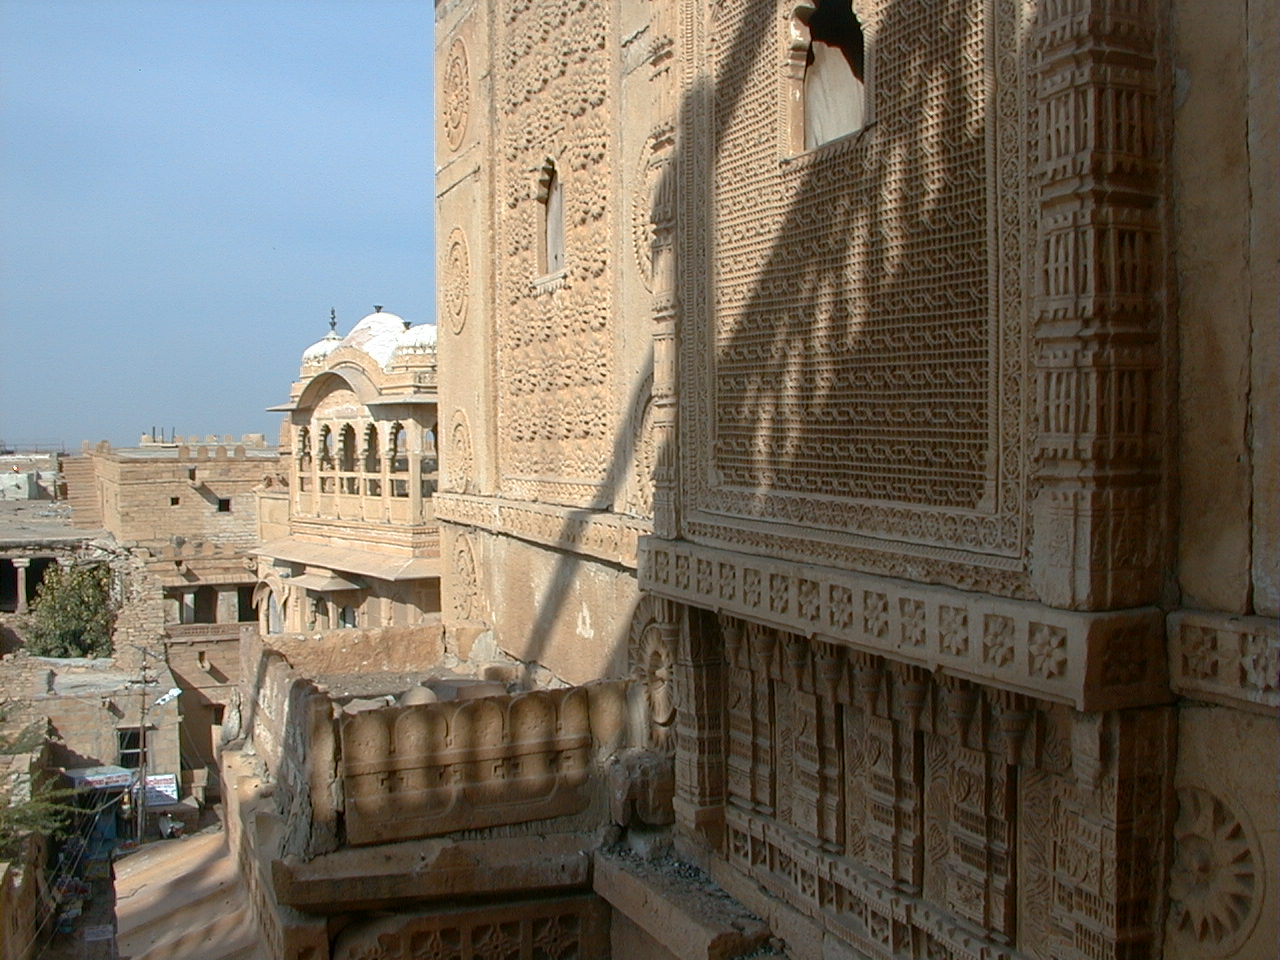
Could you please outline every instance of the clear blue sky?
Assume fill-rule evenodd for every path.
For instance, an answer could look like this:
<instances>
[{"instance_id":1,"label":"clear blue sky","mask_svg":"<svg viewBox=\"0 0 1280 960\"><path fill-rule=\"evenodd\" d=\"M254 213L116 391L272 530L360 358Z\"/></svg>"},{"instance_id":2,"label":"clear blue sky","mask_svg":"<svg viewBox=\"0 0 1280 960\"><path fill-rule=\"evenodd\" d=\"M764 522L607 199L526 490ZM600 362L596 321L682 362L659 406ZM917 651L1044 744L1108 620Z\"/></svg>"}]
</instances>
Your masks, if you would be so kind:
<instances>
[{"instance_id":1,"label":"clear blue sky","mask_svg":"<svg viewBox=\"0 0 1280 960\"><path fill-rule=\"evenodd\" d=\"M325 334L331 305L344 333L376 303L414 322L434 321L432 42L433 4L418 0L0 0L0 440L61 439L74 449L85 439L130 444L153 426L188 433L276 432L280 419L262 408L285 399L303 349Z\"/></svg>"}]
</instances>

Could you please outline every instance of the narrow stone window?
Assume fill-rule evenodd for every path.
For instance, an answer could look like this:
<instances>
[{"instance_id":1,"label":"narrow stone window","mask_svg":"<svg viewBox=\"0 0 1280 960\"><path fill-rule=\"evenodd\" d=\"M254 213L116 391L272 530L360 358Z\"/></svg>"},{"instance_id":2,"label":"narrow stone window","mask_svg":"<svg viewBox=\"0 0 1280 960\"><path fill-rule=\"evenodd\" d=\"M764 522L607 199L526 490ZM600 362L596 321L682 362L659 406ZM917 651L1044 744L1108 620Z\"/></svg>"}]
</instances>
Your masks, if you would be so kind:
<instances>
[{"instance_id":1,"label":"narrow stone window","mask_svg":"<svg viewBox=\"0 0 1280 960\"><path fill-rule=\"evenodd\" d=\"M144 753L142 745L142 730L138 726L128 728L117 728L117 765L127 769L141 769L144 765Z\"/></svg>"},{"instance_id":2,"label":"narrow stone window","mask_svg":"<svg viewBox=\"0 0 1280 960\"><path fill-rule=\"evenodd\" d=\"M793 94L800 115L793 125L793 146L798 149L809 150L861 130L866 125L866 61L864 32L849 0L807 0L796 5L791 54L791 78L797 84Z\"/></svg>"},{"instance_id":3,"label":"narrow stone window","mask_svg":"<svg viewBox=\"0 0 1280 960\"><path fill-rule=\"evenodd\" d=\"M170 506L178 506L180 503L180 497L170 497L169 502Z\"/></svg>"},{"instance_id":4,"label":"narrow stone window","mask_svg":"<svg viewBox=\"0 0 1280 960\"><path fill-rule=\"evenodd\" d=\"M539 179L538 199L540 206L539 271L543 276L558 274L565 268L563 187L555 162L548 159L542 169Z\"/></svg>"},{"instance_id":5,"label":"narrow stone window","mask_svg":"<svg viewBox=\"0 0 1280 960\"><path fill-rule=\"evenodd\" d=\"M231 500L227 498L219 498L217 504L217 511L221 513L227 513L231 512Z\"/></svg>"}]
</instances>

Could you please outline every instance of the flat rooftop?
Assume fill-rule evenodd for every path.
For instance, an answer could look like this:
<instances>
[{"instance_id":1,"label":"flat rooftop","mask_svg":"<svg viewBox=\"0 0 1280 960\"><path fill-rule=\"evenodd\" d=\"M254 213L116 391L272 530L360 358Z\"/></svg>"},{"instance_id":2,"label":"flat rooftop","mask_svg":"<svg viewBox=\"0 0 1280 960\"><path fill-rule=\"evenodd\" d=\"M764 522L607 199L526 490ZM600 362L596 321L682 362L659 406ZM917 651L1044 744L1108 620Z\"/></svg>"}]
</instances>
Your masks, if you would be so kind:
<instances>
[{"instance_id":1,"label":"flat rooftop","mask_svg":"<svg viewBox=\"0 0 1280 960\"><path fill-rule=\"evenodd\" d=\"M141 447L113 448L109 451L110 455L121 459L132 460L179 460L179 447L171 445ZM278 455L276 446L268 447L245 447L243 459L276 460ZM183 446L188 451L185 460L195 459L195 452L203 446L211 450L220 446L227 449L227 459L242 459L238 454L234 457L230 454L239 444L216 444L195 443ZM213 462L216 458L210 452L208 459Z\"/></svg>"},{"instance_id":2,"label":"flat rooftop","mask_svg":"<svg viewBox=\"0 0 1280 960\"><path fill-rule=\"evenodd\" d=\"M38 500L0 500L0 547L12 547L30 544L49 544L70 545L91 540L107 534L104 530L88 530L73 527L71 522L72 508L64 501Z\"/></svg>"}]
</instances>

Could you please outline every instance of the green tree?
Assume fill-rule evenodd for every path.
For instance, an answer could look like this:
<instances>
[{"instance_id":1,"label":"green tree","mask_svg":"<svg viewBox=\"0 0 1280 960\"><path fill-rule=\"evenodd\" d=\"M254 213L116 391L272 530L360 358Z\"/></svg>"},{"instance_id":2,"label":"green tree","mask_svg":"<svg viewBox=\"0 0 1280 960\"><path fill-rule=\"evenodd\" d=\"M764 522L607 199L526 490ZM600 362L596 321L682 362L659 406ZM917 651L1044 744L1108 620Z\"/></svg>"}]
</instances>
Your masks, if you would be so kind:
<instances>
[{"instance_id":1,"label":"green tree","mask_svg":"<svg viewBox=\"0 0 1280 960\"><path fill-rule=\"evenodd\" d=\"M72 802L76 792L72 789L56 787L52 778L43 772L24 770L26 760L13 768L6 777L0 777L0 860L16 855L24 838L33 834L48 837L60 832L79 810ZM11 733L0 732L0 754L22 756L40 750L48 735L48 721L36 721ZM0 720L4 719L4 708L0 708Z\"/></svg>"},{"instance_id":2,"label":"green tree","mask_svg":"<svg viewBox=\"0 0 1280 960\"><path fill-rule=\"evenodd\" d=\"M27 651L35 655L56 657L107 656L112 652L111 636L116 610L110 595L110 571L104 563L86 566L49 566L36 592L27 626Z\"/></svg>"}]
</instances>

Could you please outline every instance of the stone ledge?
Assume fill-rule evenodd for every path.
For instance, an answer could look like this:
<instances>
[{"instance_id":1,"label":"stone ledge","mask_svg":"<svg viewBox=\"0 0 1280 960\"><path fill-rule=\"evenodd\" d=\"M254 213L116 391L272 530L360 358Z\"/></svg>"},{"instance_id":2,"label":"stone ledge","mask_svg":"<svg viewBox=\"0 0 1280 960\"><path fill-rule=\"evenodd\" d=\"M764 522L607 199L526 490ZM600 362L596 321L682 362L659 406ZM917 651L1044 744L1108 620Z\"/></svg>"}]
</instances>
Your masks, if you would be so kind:
<instances>
[{"instance_id":1,"label":"stone ledge","mask_svg":"<svg viewBox=\"0 0 1280 960\"><path fill-rule=\"evenodd\" d=\"M387 908L408 903L470 896L492 897L586 888L591 877L591 851L598 843L592 834L575 833L530 837L506 837L489 840L418 840L383 846L340 850L305 862L292 857L272 862L272 878L278 902L297 909L317 913Z\"/></svg>"},{"instance_id":2,"label":"stone ledge","mask_svg":"<svg viewBox=\"0 0 1280 960\"><path fill-rule=\"evenodd\" d=\"M1086 711L1112 710L1167 702L1171 699L1164 646L1164 613L1153 607L1095 613L1060 609L1033 602L916 583L716 549L686 542L643 538L638 569L641 589L671 600L724 613L825 642L845 646Z\"/></svg>"},{"instance_id":3,"label":"stone ledge","mask_svg":"<svg viewBox=\"0 0 1280 960\"><path fill-rule=\"evenodd\" d=\"M1172 687L1179 695L1273 716L1280 712L1280 621L1270 618L1233 615L1219 612L1178 610L1168 616L1168 653Z\"/></svg>"},{"instance_id":4,"label":"stone ledge","mask_svg":"<svg viewBox=\"0 0 1280 960\"><path fill-rule=\"evenodd\" d=\"M609 512L454 493L436 493L433 499L436 519L441 522L466 525L593 557L608 562L635 568L638 542L651 526L648 521Z\"/></svg>"},{"instance_id":5,"label":"stone ledge","mask_svg":"<svg viewBox=\"0 0 1280 960\"><path fill-rule=\"evenodd\" d=\"M670 871L665 871L651 864L601 852L595 856L593 887L596 893L671 953L686 960L726 960L752 953L765 945L770 937L769 926L705 877L701 880Z\"/></svg>"}]
</instances>

